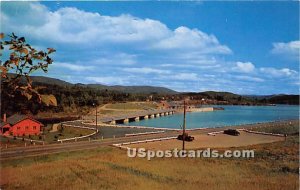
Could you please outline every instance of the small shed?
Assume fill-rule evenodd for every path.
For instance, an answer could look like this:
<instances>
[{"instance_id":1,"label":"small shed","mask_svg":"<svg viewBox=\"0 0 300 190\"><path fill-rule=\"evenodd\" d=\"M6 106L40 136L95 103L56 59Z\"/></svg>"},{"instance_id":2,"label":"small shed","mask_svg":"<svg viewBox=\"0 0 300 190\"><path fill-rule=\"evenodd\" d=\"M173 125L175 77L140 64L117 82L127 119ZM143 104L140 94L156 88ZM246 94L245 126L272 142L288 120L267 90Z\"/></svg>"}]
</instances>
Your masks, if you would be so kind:
<instances>
[{"instance_id":1,"label":"small shed","mask_svg":"<svg viewBox=\"0 0 300 190\"><path fill-rule=\"evenodd\" d=\"M10 125L9 123L2 121L0 123L0 130L1 134L5 135L9 135L9 131L11 126Z\"/></svg>"}]
</instances>

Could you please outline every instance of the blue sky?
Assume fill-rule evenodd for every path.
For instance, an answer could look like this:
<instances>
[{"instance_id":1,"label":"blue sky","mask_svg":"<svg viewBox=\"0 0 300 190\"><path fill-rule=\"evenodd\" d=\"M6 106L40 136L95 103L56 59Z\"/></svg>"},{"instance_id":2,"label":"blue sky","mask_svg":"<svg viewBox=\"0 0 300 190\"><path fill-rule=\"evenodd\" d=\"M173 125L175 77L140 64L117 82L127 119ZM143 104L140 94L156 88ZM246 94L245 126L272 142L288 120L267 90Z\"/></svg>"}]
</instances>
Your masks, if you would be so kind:
<instances>
[{"instance_id":1,"label":"blue sky","mask_svg":"<svg viewBox=\"0 0 300 190\"><path fill-rule=\"evenodd\" d=\"M179 91L192 91L196 92L209 90L226 91L242 94L260 94L299 93L299 2L57 2L1 2L1 30L6 33L12 32L25 36L28 42L40 49L52 47L58 50L53 57L55 61L46 75L74 83L97 83L111 85L146 85L167 87ZM42 72L35 75L44 75Z\"/></svg>"}]
</instances>

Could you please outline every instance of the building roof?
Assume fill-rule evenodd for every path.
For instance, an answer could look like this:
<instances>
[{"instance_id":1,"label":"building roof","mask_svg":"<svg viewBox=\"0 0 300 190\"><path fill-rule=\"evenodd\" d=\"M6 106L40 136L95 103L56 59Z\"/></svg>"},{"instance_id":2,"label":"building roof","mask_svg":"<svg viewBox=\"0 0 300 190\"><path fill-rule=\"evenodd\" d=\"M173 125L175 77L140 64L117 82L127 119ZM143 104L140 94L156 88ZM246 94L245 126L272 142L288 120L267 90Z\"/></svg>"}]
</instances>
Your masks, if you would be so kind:
<instances>
[{"instance_id":1,"label":"building roof","mask_svg":"<svg viewBox=\"0 0 300 190\"><path fill-rule=\"evenodd\" d=\"M0 122L0 127L2 127L8 124L7 122L1 121Z\"/></svg>"},{"instance_id":2,"label":"building roof","mask_svg":"<svg viewBox=\"0 0 300 190\"><path fill-rule=\"evenodd\" d=\"M29 119L39 123L42 125L44 125L38 121L31 118L25 115L15 114L13 115L8 118L7 119L7 123L12 124L10 125L14 125L19 122L26 119Z\"/></svg>"}]
</instances>

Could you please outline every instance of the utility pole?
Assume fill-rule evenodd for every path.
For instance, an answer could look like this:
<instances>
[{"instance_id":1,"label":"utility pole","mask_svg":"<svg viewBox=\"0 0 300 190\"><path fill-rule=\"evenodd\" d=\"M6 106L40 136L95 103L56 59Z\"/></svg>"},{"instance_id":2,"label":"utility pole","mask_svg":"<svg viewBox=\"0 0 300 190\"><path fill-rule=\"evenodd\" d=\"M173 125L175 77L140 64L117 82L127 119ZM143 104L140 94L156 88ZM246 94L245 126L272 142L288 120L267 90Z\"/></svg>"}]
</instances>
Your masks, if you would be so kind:
<instances>
[{"instance_id":1,"label":"utility pole","mask_svg":"<svg viewBox=\"0 0 300 190\"><path fill-rule=\"evenodd\" d=\"M184 100L184 113L183 128L183 132L182 136L183 140L182 150L185 150L185 138L186 132L185 134L186 126L186 100Z\"/></svg>"},{"instance_id":2,"label":"utility pole","mask_svg":"<svg viewBox=\"0 0 300 190\"><path fill-rule=\"evenodd\" d=\"M95 106L96 114L95 112L96 121L95 119L96 125L96 130L97 128L97 107L96 103L93 103L93 106Z\"/></svg>"},{"instance_id":3,"label":"utility pole","mask_svg":"<svg viewBox=\"0 0 300 190\"><path fill-rule=\"evenodd\" d=\"M97 104L96 106L96 130L97 128Z\"/></svg>"}]
</instances>

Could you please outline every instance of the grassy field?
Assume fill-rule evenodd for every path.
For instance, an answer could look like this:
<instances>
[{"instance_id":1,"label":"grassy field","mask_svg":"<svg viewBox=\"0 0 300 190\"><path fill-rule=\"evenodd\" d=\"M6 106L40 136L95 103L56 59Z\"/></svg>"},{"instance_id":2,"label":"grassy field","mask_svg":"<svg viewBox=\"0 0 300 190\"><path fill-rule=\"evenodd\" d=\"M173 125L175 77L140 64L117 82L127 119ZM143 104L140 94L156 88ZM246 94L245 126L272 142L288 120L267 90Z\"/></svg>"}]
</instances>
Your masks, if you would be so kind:
<instances>
[{"instance_id":1,"label":"grassy field","mask_svg":"<svg viewBox=\"0 0 300 190\"><path fill-rule=\"evenodd\" d=\"M0 146L1 148L5 148L7 144L8 147L15 147L24 146L24 144L25 142L19 139L16 139L8 138L4 136L0 136Z\"/></svg>"},{"instance_id":2,"label":"grassy field","mask_svg":"<svg viewBox=\"0 0 300 190\"><path fill-rule=\"evenodd\" d=\"M45 138L44 140L49 143L56 141L58 139L62 139L69 138L78 137L90 134L94 132L93 130L78 128L64 126L62 131L60 125L58 128L58 131L52 132L48 132L50 131L45 130ZM33 136L32 139L40 140L38 136Z\"/></svg>"},{"instance_id":3,"label":"grassy field","mask_svg":"<svg viewBox=\"0 0 300 190\"><path fill-rule=\"evenodd\" d=\"M58 139L62 139L69 138L78 137L90 134L94 132L93 130L79 128L69 127L64 127L62 131L59 131L46 133L45 137L45 141L48 142L52 142ZM55 138L56 137L58 138Z\"/></svg>"},{"instance_id":4,"label":"grassy field","mask_svg":"<svg viewBox=\"0 0 300 190\"><path fill-rule=\"evenodd\" d=\"M157 105L153 103L149 102L127 102L125 103L119 103L113 104L109 104L105 107L108 109L116 109L125 110L123 109L128 110L135 110L152 109L156 109L157 107Z\"/></svg>"},{"instance_id":5,"label":"grassy field","mask_svg":"<svg viewBox=\"0 0 300 190\"><path fill-rule=\"evenodd\" d=\"M152 102L127 102L125 103L120 103L108 104L103 106L98 109L98 113L104 115L118 115L126 113L132 113L143 110L156 109L158 108L158 105Z\"/></svg>"},{"instance_id":6,"label":"grassy field","mask_svg":"<svg viewBox=\"0 0 300 190\"><path fill-rule=\"evenodd\" d=\"M120 113L115 111L117 110L100 110L99 113L104 115L111 114L118 114Z\"/></svg>"},{"instance_id":7,"label":"grassy field","mask_svg":"<svg viewBox=\"0 0 300 190\"><path fill-rule=\"evenodd\" d=\"M252 130L263 132L275 133L279 134L296 135L298 134L299 136L299 121L293 121L291 122L285 122L279 123L275 125L269 124L269 126L267 125L268 126L253 127Z\"/></svg>"},{"instance_id":8,"label":"grassy field","mask_svg":"<svg viewBox=\"0 0 300 190\"><path fill-rule=\"evenodd\" d=\"M125 151L109 147L77 152L69 152L46 156L6 161L1 162L1 189L54 189L58 188L71 189L200 189L244 189L248 190L258 189L262 190L267 189L277 190L282 189L287 189L291 190L299 188L299 135L291 135L284 141L237 148L240 149L255 149L255 158L248 159L234 158L221 159L211 158L156 158L148 161L144 158L128 158Z\"/></svg>"}]
</instances>

